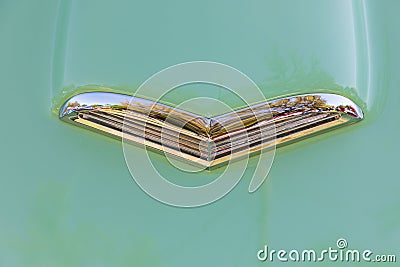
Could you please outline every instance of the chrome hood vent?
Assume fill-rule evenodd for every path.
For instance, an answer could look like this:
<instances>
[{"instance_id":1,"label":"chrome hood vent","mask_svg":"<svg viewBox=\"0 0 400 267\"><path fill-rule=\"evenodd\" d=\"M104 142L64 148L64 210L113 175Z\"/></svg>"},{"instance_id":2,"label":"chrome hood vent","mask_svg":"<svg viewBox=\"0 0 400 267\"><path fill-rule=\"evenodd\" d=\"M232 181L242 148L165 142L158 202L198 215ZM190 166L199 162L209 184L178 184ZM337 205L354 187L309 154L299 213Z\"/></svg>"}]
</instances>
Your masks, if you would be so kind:
<instances>
[{"instance_id":1,"label":"chrome hood vent","mask_svg":"<svg viewBox=\"0 0 400 267\"><path fill-rule=\"evenodd\" d=\"M67 100L61 109L59 116L64 121L118 138L122 137L135 143L139 143L207 167L215 166L246 155L250 153L254 153L275 145L284 145L308 137L360 121L363 117L363 113L360 107L347 98L339 95L322 93L297 95L271 100L264 103L260 103L222 115L209 118L202 116L149 100L132 96L107 92L89 92L76 95Z\"/></svg>"}]
</instances>

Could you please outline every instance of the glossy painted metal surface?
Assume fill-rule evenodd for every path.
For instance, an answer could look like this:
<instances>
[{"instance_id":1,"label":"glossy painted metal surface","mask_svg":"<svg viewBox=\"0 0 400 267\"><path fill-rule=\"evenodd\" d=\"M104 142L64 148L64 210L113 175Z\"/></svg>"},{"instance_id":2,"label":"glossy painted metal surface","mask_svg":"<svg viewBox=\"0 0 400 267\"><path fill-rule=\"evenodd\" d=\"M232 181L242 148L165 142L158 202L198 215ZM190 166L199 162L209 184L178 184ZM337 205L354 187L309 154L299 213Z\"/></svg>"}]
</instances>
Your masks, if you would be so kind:
<instances>
[{"instance_id":1,"label":"glossy painted metal surface","mask_svg":"<svg viewBox=\"0 0 400 267\"><path fill-rule=\"evenodd\" d=\"M334 94L312 94L296 95L272 100L210 118L142 98L108 92L90 92L77 95L67 100L60 111L60 118L67 122L116 137L123 137L136 143L143 144L153 148L188 160L206 167L210 167L225 163L232 159L236 159L275 145L284 145L290 143L343 126L360 121L363 117L363 112L354 102L345 97Z\"/></svg>"},{"instance_id":2,"label":"glossy painted metal surface","mask_svg":"<svg viewBox=\"0 0 400 267\"><path fill-rule=\"evenodd\" d=\"M400 227L399 170L399 136L400 67L399 0L344 0L176 1L76 0L6 1L0 3L0 58L3 110L13 112L4 117L1 125L0 196L0 266L30 267L111 266L192 267L215 266L303 266L307 263L298 263L258 262L256 254L265 244L274 249L328 249L340 237L346 238L350 249L373 249L375 253L399 254ZM80 87L88 84L103 85L131 92L147 78L165 67L192 60L209 60L226 63L244 72L258 84L268 98L279 95L314 93L319 91L342 94L360 104L366 116L361 122L278 149L271 172L263 186L254 195L247 192L252 169L256 166L256 156L249 159L249 168L243 179L231 193L213 205L192 209L180 209L161 204L146 195L133 181L127 169L119 141L59 121L58 112L50 113L50 109L65 102L65 97L84 91ZM200 185L198 175L173 172L165 156L149 151L160 172L175 174L173 181L183 185ZM384 266L379 263L336 263L319 261L318 266ZM222 172L222 167L200 176L201 181L212 181L214 173ZM177 104L184 100L183 95L173 95L166 102ZM211 97L226 100L226 94L211 93ZM202 96L202 90L195 90L188 97Z\"/></svg>"}]
</instances>

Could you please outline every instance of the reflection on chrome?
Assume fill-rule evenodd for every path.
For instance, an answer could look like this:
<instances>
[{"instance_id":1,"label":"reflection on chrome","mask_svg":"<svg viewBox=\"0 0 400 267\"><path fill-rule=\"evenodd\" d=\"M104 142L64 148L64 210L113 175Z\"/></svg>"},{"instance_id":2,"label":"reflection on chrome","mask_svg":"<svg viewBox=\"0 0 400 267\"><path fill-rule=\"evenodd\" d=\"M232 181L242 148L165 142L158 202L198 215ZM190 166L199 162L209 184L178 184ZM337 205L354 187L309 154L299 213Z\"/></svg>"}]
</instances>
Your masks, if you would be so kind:
<instances>
[{"instance_id":1,"label":"reflection on chrome","mask_svg":"<svg viewBox=\"0 0 400 267\"><path fill-rule=\"evenodd\" d=\"M354 102L345 97L334 94L314 94L296 95L268 101L267 103L260 103L215 117L208 118L146 99L108 92L89 92L73 96L64 104L60 111L60 118L64 121L119 138L123 136L136 143L144 144L157 150L163 150L173 155L207 167L215 166L233 159L277 145L282 145L360 121L363 117L363 112Z\"/></svg>"}]
</instances>

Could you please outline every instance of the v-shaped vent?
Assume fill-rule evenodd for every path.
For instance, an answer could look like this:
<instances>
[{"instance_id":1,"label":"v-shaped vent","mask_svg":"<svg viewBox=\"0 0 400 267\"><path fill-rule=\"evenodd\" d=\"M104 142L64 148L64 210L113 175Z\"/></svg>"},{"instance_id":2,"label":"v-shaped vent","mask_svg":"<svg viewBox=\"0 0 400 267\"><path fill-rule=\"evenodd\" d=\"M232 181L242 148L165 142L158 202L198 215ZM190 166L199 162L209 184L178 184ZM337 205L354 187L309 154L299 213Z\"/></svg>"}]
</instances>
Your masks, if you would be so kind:
<instances>
[{"instance_id":1,"label":"v-shaped vent","mask_svg":"<svg viewBox=\"0 0 400 267\"><path fill-rule=\"evenodd\" d=\"M64 121L119 138L123 137L135 143L144 144L157 150L163 150L174 155L207 167L211 167L228 161L275 145L282 145L360 121L363 117L362 110L352 101L345 97L334 94L311 94L297 95L271 100L265 103L260 103L215 117L208 118L146 99L108 92L89 92L73 96L61 107L60 118Z\"/></svg>"}]
</instances>

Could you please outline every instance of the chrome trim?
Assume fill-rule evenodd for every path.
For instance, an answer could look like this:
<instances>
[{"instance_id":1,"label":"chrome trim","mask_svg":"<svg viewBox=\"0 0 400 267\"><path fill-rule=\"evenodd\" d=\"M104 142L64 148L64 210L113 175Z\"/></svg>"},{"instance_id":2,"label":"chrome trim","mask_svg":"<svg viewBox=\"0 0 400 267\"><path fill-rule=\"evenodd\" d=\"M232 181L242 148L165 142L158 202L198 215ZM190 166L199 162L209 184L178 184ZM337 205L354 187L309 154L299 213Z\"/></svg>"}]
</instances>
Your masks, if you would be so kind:
<instances>
[{"instance_id":1,"label":"chrome trim","mask_svg":"<svg viewBox=\"0 0 400 267\"><path fill-rule=\"evenodd\" d=\"M355 123L363 119L363 111L353 101L341 95L321 93L289 96L254 105L215 117L208 118L153 101L127 95L108 92L88 92L73 96L62 106L59 117L64 121L118 138L124 137L136 143L143 144L158 150L163 150L171 154L207 167L215 166L226 162L232 159L241 157L275 145L283 145L347 125Z\"/></svg>"}]
</instances>

